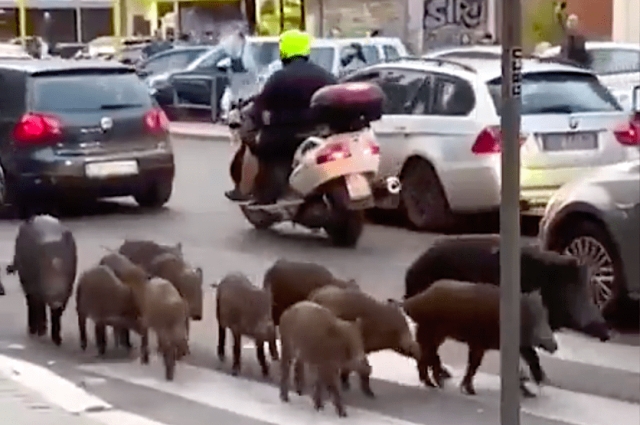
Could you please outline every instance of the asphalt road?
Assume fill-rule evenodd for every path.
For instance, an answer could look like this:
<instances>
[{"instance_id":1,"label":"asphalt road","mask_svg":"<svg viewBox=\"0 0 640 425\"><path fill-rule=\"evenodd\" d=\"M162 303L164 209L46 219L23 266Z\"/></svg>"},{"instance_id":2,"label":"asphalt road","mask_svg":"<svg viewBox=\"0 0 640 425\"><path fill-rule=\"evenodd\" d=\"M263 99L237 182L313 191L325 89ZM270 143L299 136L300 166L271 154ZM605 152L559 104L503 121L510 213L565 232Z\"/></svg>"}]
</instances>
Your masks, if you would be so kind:
<instances>
[{"instance_id":1,"label":"asphalt road","mask_svg":"<svg viewBox=\"0 0 640 425\"><path fill-rule=\"evenodd\" d=\"M259 232L252 229L233 205L224 198L223 191L230 187L228 163L232 153L228 144L178 139L174 144L177 166L174 194L166 209L156 212L140 211L131 200L102 203L80 215L64 217L78 240L81 270L97 262L106 251L100 246L116 247L126 238L145 238L167 243L182 242L187 260L204 268L205 284L216 281L229 272L242 271L259 285L266 269L278 258L318 262L327 266L341 276L355 278L366 291L382 299L402 296L404 270L438 235L413 232L396 226L368 225L356 250L332 248L321 233L316 234L288 225L279 226L275 231ZM211 421L211 406L170 395L173 387L161 388L163 380L147 385L142 377L133 384L131 376L140 373L151 375L121 353L111 352L108 359L97 359L92 345L86 353L80 352L73 302L63 317L63 346L55 349L48 340L30 340L26 335L26 309L17 278L2 276L8 294L0 299L0 352L44 365L75 382L80 383L119 408L133 411L171 425L202 425ZM553 388L640 403L640 354L637 335L622 335L611 343L599 343L577 336L561 336L562 356L542 358ZM401 377L373 381L378 400L366 400L355 390L347 398L349 404L400 418L408 423L429 424L432 418L456 420L458 424L497 424L497 393L479 395L477 399L456 397L448 398L433 390L426 398L424 389L400 385ZM212 290L207 289L204 320L193 324L191 340L192 354L187 362L199 369L178 369L186 386L190 375L206 389L212 381L206 381L207 371L227 370L228 366L219 364L215 357L216 331ZM3 268L11 259L18 221L2 221L0 225L0 263ZM463 369L466 362L466 348L459 344L446 343L441 352L442 359L456 370ZM254 424L265 422L238 416L232 408L216 413L219 423ZM498 353L486 355L481 371L489 375L499 373ZM253 349L245 353L247 376L258 381ZM524 413L524 423L537 424L573 423L583 425L589 422L557 422ZM377 357L373 369L384 369L385 357Z\"/></svg>"}]
</instances>

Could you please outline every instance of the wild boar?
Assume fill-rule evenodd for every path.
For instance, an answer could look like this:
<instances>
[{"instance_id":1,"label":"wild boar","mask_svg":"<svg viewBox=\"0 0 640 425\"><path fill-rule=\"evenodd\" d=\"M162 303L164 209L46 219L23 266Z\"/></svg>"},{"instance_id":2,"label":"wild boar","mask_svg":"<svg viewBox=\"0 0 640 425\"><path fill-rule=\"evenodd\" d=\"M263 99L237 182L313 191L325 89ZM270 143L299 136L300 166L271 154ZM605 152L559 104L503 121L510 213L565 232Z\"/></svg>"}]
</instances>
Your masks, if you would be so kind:
<instances>
[{"instance_id":1,"label":"wild boar","mask_svg":"<svg viewBox=\"0 0 640 425\"><path fill-rule=\"evenodd\" d=\"M552 329L569 328L606 341L609 337L609 330L604 319L589 294L588 275L588 268L579 264L575 258L544 250L534 245L524 245L521 250L521 287L523 293L540 290L544 304L548 310L550 324ZM441 279L450 279L473 282L484 282L496 285L500 285L500 242L498 234L473 236L443 237L416 259L408 269L405 276L405 298L408 298L427 288L434 282ZM521 355L529 366L534 379L538 384L547 378L541 367L539 357L533 348L522 346Z\"/></svg>"},{"instance_id":2,"label":"wild boar","mask_svg":"<svg viewBox=\"0 0 640 425\"><path fill-rule=\"evenodd\" d=\"M194 268L189 265L181 258L172 253L166 253L158 256L149 264L148 272L154 276L161 277L171 282L176 288L180 294L187 302L189 306L191 319L198 321L202 320L203 310L203 272L200 267Z\"/></svg>"},{"instance_id":3,"label":"wild boar","mask_svg":"<svg viewBox=\"0 0 640 425\"><path fill-rule=\"evenodd\" d=\"M400 305L391 299L385 302L379 301L367 294L353 289L344 289L334 286L325 286L313 292L308 299L331 310L336 316L344 320L353 321L361 318L362 324L364 347L366 354L382 350L390 349L400 354L419 360L420 356L420 347L414 339L406 317ZM360 375L360 383L362 392L369 397L374 397L368 375ZM343 389L349 389L349 370L341 373L341 378Z\"/></svg>"},{"instance_id":4,"label":"wild boar","mask_svg":"<svg viewBox=\"0 0 640 425\"><path fill-rule=\"evenodd\" d=\"M5 290L4 286L0 280L0 296L4 296L5 294Z\"/></svg>"},{"instance_id":5,"label":"wild boar","mask_svg":"<svg viewBox=\"0 0 640 425\"><path fill-rule=\"evenodd\" d=\"M108 267L114 272L118 279L126 284L129 282L146 281L150 276L147 271L132 262L125 256L117 252L112 252L102 257L99 264ZM129 349L133 348L130 341L130 333L128 328L119 328L118 326L114 326L114 338L117 346L121 345Z\"/></svg>"},{"instance_id":6,"label":"wild boar","mask_svg":"<svg viewBox=\"0 0 640 425\"><path fill-rule=\"evenodd\" d=\"M272 296L272 315L275 325L278 326L281 314L286 309L297 302L304 300L315 290L326 285L332 285L345 288L352 288L359 289L357 283L353 280L346 281L336 278L329 270L322 266L314 263L300 262L296 262L280 259L275 262L267 271L264 276L263 287L271 292Z\"/></svg>"},{"instance_id":7,"label":"wild boar","mask_svg":"<svg viewBox=\"0 0 640 425\"><path fill-rule=\"evenodd\" d=\"M134 299L132 289L121 282L111 268L104 265L98 265L83 272L78 279L76 291L76 307L81 346L82 350L86 350L87 345L86 322L88 317L95 323L95 336L99 354L104 355L106 351L107 340L106 333L106 326L111 326L117 329L133 329L142 335L144 330L140 321L140 313Z\"/></svg>"},{"instance_id":8,"label":"wild boar","mask_svg":"<svg viewBox=\"0 0 640 425\"><path fill-rule=\"evenodd\" d=\"M218 323L218 357L223 362L225 357L226 328L230 329L233 336L233 356L232 375L236 375L240 372L241 364L241 336L249 336L255 340L257 356L264 377L269 375L269 367L265 357L264 346L265 342L269 344L270 352L273 361L278 359L275 328L271 315L271 304L270 293L263 289L253 286L245 275L238 273L233 273L226 276L217 284L211 286L217 288L216 299L216 315Z\"/></svg>"},{"instance_id":9,"label":"wild boar","mask_svg":"<svg viewBox=\"0 0 640 425\"><path fill-rule=\"evenodd\" d=\"M173 254L180 258L183 258L182 245L183 244L179 243L173 246L169 245L164 245L148 240L125 240L118 250L118 252L126 257L135 264L140 266L147 270L155 258L160 255L167 253Z\"/></svg>"},{"instance_id":10,"label":"wild boar","mask_svg":"<svg viewBox=\"0 0 640 425\"><path fill-rule=\"evenodd\" d=\"M174 378L176 362L189 354L188 336L189 332L189 308L176 289L169 281L158 277L153 277L144 286L134 289L134 293L138 299L142 299L141 315L145 325L155 333L158 341L158 351L162 355L165 368L165 379L171 382Z\"/></svg>"},{"instance_id":11,"label":"wild boar","mask_svg":"<svg viewBox=\"0 0 640 425\"><path fill-rule=\"evenodd\" d=\"M294 378L297 392L302 395L304 384L304 366L310 367L315 379L313 395L314 407L318 411L324 408L323 392L325 387L332 396L338 417L346 417L347 413L342 401L339 379L340 370L353 370L362 375L370 375L371 367L367 360L363 342L361 320L357 319L353 322L340 319L328 309L310 301L301 301L287 308L282 314L280 324L281 346L282 351L281 366L280 399L284 402L289 402L290 369L295 360Z\"/></svg>"},{"instance_id":12,"label":"wild boar","mask_svg":"<svg viewBox=\"0 0 640 425\"><path fill-rule=\"evenodd\" d=\"M58 219L48 215L39 215L32 217L20 225L15 243L15 251L13 261L6 269L8 274L18 273L21 285L26 298L28 313L28 324L29 334L41 336L47 334L47 321L46 306L49 306L51 318L51 337L54 343L59 346L62 342L61 333L61 317L72 293L77 271L77 249L74 235Z\"/></svg>"},{"instance_id":13,"label":"wild boar","mask_svg":"<svg viewBox=\"0 0 640 425\"><path fill-rule=\"evenodd\" d=\"M431 285L428 289L404 301L403 306L406 312L417 324L417 339L422 351L422 356L418 363L419 375L426 385L434 386L429 377L429 367L438 386L442 387L445 376L437 349L449 338L468 344L469 349L469 359L466 372L461 384L461 390L469 394L475 394L473 379L487 350L498 350L500 346L500 289L496 285L448 280L439 280ZM548 322L548 317L539 291L521 294L521 344L530 347L539 347L551 353L555 352L558 346Z\"/></svg>"}]
</instances>

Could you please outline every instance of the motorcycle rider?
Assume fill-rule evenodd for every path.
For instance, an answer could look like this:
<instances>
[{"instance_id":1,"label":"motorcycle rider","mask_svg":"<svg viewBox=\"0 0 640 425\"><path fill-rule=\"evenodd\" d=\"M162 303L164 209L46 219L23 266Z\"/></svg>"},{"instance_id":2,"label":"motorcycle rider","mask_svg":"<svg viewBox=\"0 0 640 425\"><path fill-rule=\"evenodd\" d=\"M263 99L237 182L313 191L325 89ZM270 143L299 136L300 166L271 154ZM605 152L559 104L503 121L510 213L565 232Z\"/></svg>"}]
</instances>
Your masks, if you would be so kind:
<instances>
[{"instance_id":1,"label":"motorcycle rider","mask_svg":"<svg viewBox=\"0 0 640 425\"><path fill-rule=\"evenodd\" d=\"M248 144L249 151L258 159L259 169L254 184L253 196L258 204L274 204L288 187L288 180L295 151L304 140L305 134L313 130L315 125L309 106L313 94L322 87L337 83L337 78L321 67L311 62L309 58L311 49L311 37L308 33L298 30L287 30L280 35L279 44L280 56L283 68L275 72L266 82L261 92L256 98L252 109L253 119L261 127L257 143ZM248 201L252 196L241 193L237 188L224 194L232 201Z\"/></svg>"}]
</instances>

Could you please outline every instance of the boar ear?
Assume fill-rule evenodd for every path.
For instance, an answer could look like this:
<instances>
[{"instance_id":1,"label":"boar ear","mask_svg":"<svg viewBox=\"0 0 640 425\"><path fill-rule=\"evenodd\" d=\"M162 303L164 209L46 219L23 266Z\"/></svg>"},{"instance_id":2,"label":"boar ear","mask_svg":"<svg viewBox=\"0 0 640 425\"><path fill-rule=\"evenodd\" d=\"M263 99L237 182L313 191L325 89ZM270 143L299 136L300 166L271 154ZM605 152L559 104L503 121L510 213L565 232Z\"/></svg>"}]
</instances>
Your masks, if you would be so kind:
<instances>
[{"instance_id":1,"label":"boar ear","mask_svg":"<svg viewBox=\"0 0 640 425\"><path fill-rule=\"evenodd\" d=\"M201 267L197 267L195 271L200 281L204 280L203 279L203 271Z\"/></svg>"}]
</instances>

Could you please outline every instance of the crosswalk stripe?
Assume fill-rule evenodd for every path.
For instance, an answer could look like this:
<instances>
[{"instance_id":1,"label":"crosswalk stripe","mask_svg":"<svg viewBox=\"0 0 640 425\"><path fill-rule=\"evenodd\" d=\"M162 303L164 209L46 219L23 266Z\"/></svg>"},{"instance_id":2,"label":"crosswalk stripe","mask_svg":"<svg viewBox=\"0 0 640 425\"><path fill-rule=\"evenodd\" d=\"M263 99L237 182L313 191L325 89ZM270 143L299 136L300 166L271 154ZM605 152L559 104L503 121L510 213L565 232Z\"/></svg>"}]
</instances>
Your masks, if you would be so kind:
<instances>
[{"instance_id":1,"label":"crosswalk stripe","mask_svg":"<svg viewBox=\"0 0 640 425\"><path fill-rule=\"evenodd\" d=\"M308 394L300 397L292 391L289 404L280 401L277 388L270 384L234 377L227 374L202 368L181 364L176 372L176 379L172 382L165 382L159 361L143 368L135 362L106 365L100 364L83 365L79 367L82 371L120 380L133 384L187 399L208 406L260 421L276 425L289 424L330 425L342 423L329 400L326 401L325 410L321 412L314 411ZM417 424L370 411L346 406L350 425L416 425Z\"/></svg>"}]
</instances>

